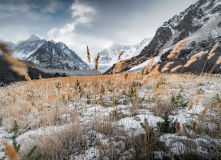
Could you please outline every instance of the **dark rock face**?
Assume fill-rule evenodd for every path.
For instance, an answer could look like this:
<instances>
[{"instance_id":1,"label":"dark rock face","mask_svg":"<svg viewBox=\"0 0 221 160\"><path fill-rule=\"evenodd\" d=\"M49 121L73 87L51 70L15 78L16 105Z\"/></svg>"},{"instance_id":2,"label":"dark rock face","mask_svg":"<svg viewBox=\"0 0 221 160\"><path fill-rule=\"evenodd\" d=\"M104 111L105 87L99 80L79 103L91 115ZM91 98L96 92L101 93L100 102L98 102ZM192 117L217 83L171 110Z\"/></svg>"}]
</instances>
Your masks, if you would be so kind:
<instances>
[{"instance_id":1,"label":"dark rock face","mask_svg":"<svg viewBox=\"0 0 221 160\"><path fill-rule=\"evenodd\" d=\"M22 81L26 80L24 76L20 76L15 73L15 72L11 70L10 65L1 58L4 56L0 56L0 86L3 86L8 84L12 82ZM55 75L45 73L37 69L32 67L28 67L29 72L28 73L31 79L39 79L39 72L42 76L42 78L50 78L54 76ZM31 63L30 61L29 63Z\"/></svg>"},{"instance_id":2,"label":"dark rock face","mask_svg":"<svg viewBox=\"0 0 221 160\"><path fill-rule=\"evenodd\" d=\"M84 69L88 69L88 65L82 61L80 57L76 56L78 55L72 51L64 44L60 42L56 44L50 41L47 41L30 56L26 59L29 61L31 61L37 65L41 67L48 68L58 69L75 70Z\"/></svg>"},{"instance_id":3,"label":"dark rock face","mask_svg":"<svg viewBox=\"0 0 221 160\"><path fill-rule=\"evenodd\" d=\"M202 50L205 48L212 47L216 43L221 41L221 31L220 27L221 19L220 17L221 11L219 2L221 2L220 0L199 0L198 2L192 5L183 12L178 15L176 15L172 18L163 24L163 26L158 29L154 37L147 47L145 47L137 57L133 57L131 61L126 62L122 70L122 72L142 63L152 57L157 56L162 53L163 49L170 48L181 40L185 39L189 36L193 36L197 35L197 38L194 38L187 43L182 49L186 49L195 47ZM105 73L106 74L111 74L115 64ZM181 61L179 58L177 61ZM188 59L188 57L185 58ZM194 68L193 69L194 72Z\"/></svg>"}]
</instances>

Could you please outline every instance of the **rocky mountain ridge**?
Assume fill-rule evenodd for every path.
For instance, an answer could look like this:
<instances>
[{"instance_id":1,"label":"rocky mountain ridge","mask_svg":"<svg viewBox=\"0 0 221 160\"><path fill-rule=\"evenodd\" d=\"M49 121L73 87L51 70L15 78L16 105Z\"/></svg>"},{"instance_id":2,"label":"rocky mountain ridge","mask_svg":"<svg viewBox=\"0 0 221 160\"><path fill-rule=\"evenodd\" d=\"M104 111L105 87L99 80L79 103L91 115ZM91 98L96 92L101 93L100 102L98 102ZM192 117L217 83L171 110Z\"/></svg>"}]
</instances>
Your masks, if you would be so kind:
<instances>
[{"instance_id":1,"label":"rocky mountain ridge","mask_svg":"<svg viewBox=\"0 0 221 160\"><path fill-rule=\"evenodd\" d=\"M160 56L169 50L173 49L178 42L186 38L193 38L187 42L181 49L192 49L190 50L200 49L202 50L207 47L211 48L214 45L218 42L221 42L221 0L199 0L198 2L192 5L183 12L178 15L176 15L172 18L166 22L159 28L158 28L154 37L150 43L142 50L140 54L132 58L132 60L126 62L121 71L126 71L130 69L135 66L140 64L155 56ZM113 74L113 69L115 65L114 65L104 74ZM185 55L187 59L191 56L187 56L192 53L191 52ZM217 56L221 54L220 52L217 52ZM175 59L180 55L178 54L176 55Z\"/></svg>"},{"instance_id":2,"label":"rocky mountain ridge","mask_svg":"<svg viewBox=\"0 0 221 160\"><path fill-rule=\"evenodd\" d=\"M62 69L69 70L75 70L84 69L84 70L88 69L88 65L84 62L81 59L77 54L68 48L65 44L60 42L56 43L55 43L51 41L46 41L42 46L37 49L34 53L29 56L26 60L34 62L37 65L44 68Z\"/></svg>"},{"instance_id":3,"label":"rocky mountain ridge","mask_svg":"<svg viewBox=\"0 0 221 160\"><path fill-rule=\"evenodd\" d=\"M35 35L31 35L27 40L21 41L16 44L15 44L11 42L5 42L9 48L12 52L14 57L18 58L21 60L27 61L31 61L40 67L53 68L58 69L73 70L77 70L81 69L85 70L89 68L89 66L73 51L67 47L64 43L60 42L56 43L53 40L49 41L44 40L46 39L41 39L37 36Z\"/></svg>"},{"instance_id":4,"label":"rocky mountain ridge","mask_svg":"<svg viewBox=\"0 0 221 160\"><path fill-rule=\"evenodd\" d=\"M100 52L99 53L100 57L99 59L99 63L98 70L102 72L104 72L108 70L113 64L119 61L118 58L119 53L123 51L124 51L123 56L122 54L121 59L128 59L130 58L138 55L146 45L148 45L151 40L151 38L144 38L140 43L133 45L124 45L117 43L113 43L109 48L105 49ZM94 64L94 61L93 62Z\"/></svg>"}]
</instances>

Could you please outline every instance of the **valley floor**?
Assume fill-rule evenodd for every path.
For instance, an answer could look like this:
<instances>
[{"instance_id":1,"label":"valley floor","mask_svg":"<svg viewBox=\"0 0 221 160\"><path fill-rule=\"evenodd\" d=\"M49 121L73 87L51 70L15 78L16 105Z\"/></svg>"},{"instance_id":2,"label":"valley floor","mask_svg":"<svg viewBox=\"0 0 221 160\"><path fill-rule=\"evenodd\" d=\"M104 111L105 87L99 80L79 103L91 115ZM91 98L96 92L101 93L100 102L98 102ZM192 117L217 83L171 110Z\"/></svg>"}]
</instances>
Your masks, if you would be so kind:
<instances>
[{"instance_id":1,"label":"valley floor","mask_svg":"<svg viewBox=\"0 0 221 160\"><path fill-rule=\"evenodd\" d=\"M21 145L18 151L19 159L28 159L29 152L32 157L41 157L41 159L66 159L75 160L82 159L86 160L107 159L119 159L123 160L134 159L221 159L221 75L163 74L153 77L139 73L129 73L129 75L112 75L68 77L34 80L30 82L21 82L12 84L5 88L0 89L1 122L0 135L0 140L5 140L16 146ZM37 147L32 154L30 150L36 145ZM6 155L3 150L0 155L2 157Z\"/></svg>"}]
</instances>

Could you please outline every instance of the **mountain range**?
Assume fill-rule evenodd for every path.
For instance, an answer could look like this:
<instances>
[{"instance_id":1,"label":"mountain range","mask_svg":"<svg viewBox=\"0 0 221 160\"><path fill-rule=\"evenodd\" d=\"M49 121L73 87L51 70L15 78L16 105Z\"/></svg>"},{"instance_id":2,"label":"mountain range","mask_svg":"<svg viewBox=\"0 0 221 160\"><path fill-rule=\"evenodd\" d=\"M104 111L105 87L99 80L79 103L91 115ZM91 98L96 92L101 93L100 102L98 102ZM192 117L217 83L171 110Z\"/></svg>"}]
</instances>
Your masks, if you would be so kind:
<instances>
[{"instance_id":1,"label":"mountain range","mask_svg":"<svg viewBox=\"0 0 221 160\"><path fill-rule=\"evenodd\" d=\"M123 55L121 57L122 60L131 58L140 54L140 53L145 46L148 45L151 40L151 38L145 38L139 43L135 45L125 45L117 43L113 43L109 48L105 49L100 52L99 53L100 57L99 59L99 63L98 70L102 72L104 72L108 70L113 64L118 62L118 56L120 52L124 51ZM94 60L93 62L92 67L94 66Z\"/></svg>"},{"instance_id":2,"label":"mountain range","mask_svg":"<svg viewBox=\"0 0 221 160\"><path fill-rule=\"evenodd\" d=\"M193 55L200 51L204 50L210 51L217 42L221 43L221 0L199 0L198 2L192 5L178 15L176 15L163 24L160 28L158 28L155 35L151 41L148 45L144 47L140 54L134 57L130 60L126 62L121 71L126 71L132 69L138 65L146 62L153 57L158 57L160 66L161 69L167 62L177 62L170 66L175 68L175 65L184 65L190 58ZM221 54L219 46L213 59L207 60L208 53L198 58L198 60L188 67L177 71L188 72L198 73L203 70L197 64L203 64L207 61L204 71L207 72L212 69L217 59ZM182 40L187 38L191 39L185 43L180 52L170 59L166 58L172 49ZM115 64L105 73L106 74L112 74ZM218 65L213 69L214 73L220 72Z\"/></svg>"},{"instance_id":3,"label":"mountain range","mask_svg":"<svg viewBox=\"0 0 221 160\"><path fill-rule=\"evenodd\" d=\"M107 74L112 74L116 63L122 60L129 59L124 65L121 72L140 68L138 67L144 68L151 58L155 57L155 61L160 65L160 70L167 62L175 62L170 67L170 69L178 65L184 65L189 60L191 56L201 51L210 51L217 42L221 42L221 0L200 0L189 7L184 11L165 22L161 27L157 29L155 36L151 39L146 38L136 45L124 45L116 43L113 43L110 47L99 52L100 56L98 70ZM62 42L55 43L53 40L49 41L42 39L35 35L31 35L31 37L26 40L18 42L16 45L11 42L5 42L12 51L14 56L25 61L31 61L37 66L43 68L48 68L70 70L87 70L90 68L94 68L94 59L89 67L75 52L70 49ZM220 51L220 47L218 47L215 54L211 59L207 60L208 54L199 57L197 61L190 65L191 66L176 71L199 73L203 70L200 69L205 62L204 72L208 72L213 68L214 64L221 53ZM171 50L182 40L187 38L190 39L184 44L179 53L170 59L167 58ZM219 69L219 64L213 69L214 73L221 72ZM121 51L125 51L120 60L118 60L118 56Z\"/></svg>"},{"instance_id":4,"label":"mountain range","mask_svg":"<svg viewBox=\"0 0 221 160\"><path fill-rule=\"evenodd\" d=\"M37 36L35 35L31 35L31 37L26 40L18 42L17 44L13 44L12 42L5 42L9 48L13 52L13 56L20 59L20 60L33 62L34 64L40 67L47 68L59 69L70 70L85 70L89 69L89 66L73 51L67 47L64 43L60 42L56 43L53 40L49 41L44 40L46 39L41 39Z\"/></svg>"},{"instance_id":5,"label":"mountain range","mask_svg":"<svg viewBox=\"0 0 221 160\"><path fill-rule=\"evenodd\" d=\"M45 39L40 39L37 35L32 35L26 40L20 41L16 44L9 42L3 42L13 51L13 56L20 59L20 60L33 62L36 65L42 68L62 69L67 70L88 70L89 66L73 51L67 47L64 43L60 42L56 43L52 40L47 42ZM104 72L108 70L114 63L118 62L118 56L121 51L124 51L124 53L121 57L121 59L127 59L138 55L146 45L150 42L151 38L145 38L139 43L135 45L124 45L117 43L113 43L110 47L99 52L100 56L99 61L99 65L98 69L100 72ZM94 60L90 66L92 70L94 67Z\"/></svg>"}]
</instances>

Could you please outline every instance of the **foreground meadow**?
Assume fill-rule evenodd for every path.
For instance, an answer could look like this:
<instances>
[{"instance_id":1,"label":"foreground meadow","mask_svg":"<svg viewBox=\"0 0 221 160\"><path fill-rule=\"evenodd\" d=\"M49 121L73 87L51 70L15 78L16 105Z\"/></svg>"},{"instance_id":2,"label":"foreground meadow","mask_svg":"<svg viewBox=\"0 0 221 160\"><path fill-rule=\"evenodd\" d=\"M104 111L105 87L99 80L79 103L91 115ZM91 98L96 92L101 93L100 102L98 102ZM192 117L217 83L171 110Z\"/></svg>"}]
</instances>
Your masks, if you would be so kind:
<instances>
[{"instance_id":1,"label":"foreground meadow","mask_svg":"<svg viewBox=\"0 0 221 160\"><path fill-rule=\"evenodd\" d=\"M0 89L1 122L0 135L1 140L6 140L9 144L13 144L18 151L19 159L69 159L73 160L84 159L171 159L221 159L221 153L221 86L220 75L164 74L160 74L156 76L143 75L139 72L136 73L109 75L55 78L35 80L23 82L14 83L7 87ZM5 157L5 152L1 151L1 157Z\"/></svg>"}]
</instances>

